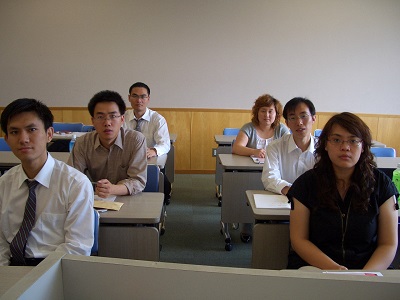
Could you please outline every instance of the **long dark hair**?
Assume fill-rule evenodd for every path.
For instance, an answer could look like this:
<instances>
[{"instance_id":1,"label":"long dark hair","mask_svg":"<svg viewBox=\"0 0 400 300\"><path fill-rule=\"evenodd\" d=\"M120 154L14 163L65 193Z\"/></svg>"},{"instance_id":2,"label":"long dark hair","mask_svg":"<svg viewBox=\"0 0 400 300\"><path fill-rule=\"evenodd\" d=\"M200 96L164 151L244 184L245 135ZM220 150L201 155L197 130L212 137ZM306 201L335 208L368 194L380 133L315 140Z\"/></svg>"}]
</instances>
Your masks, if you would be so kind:
<instances>
[{"instance_id":1,"label":"long dark hair","mask_svg":"<svg viewBox=\"0 0 400 300\"><path fill-rule=\"evenodd\" d=\"M357 116L348 112L343 112L330 118L323 129L316 145L315 155L317 163L313 166L317 174L318 197L321 205L337 210L336 198L337 194L336 178L330 158L325 148L332 130L333 125L338 125L342 127L350 133L356 136L362 140L362 144L363 150L352 174L351 179L351 184L349 190L351 190L351 202L354 209L361 212L367 210L370 196L374 190L375 180L373 170L376 166L370 148L372 144L372 140L370 130L366 124Z\"/></svg>"}]
</instances>

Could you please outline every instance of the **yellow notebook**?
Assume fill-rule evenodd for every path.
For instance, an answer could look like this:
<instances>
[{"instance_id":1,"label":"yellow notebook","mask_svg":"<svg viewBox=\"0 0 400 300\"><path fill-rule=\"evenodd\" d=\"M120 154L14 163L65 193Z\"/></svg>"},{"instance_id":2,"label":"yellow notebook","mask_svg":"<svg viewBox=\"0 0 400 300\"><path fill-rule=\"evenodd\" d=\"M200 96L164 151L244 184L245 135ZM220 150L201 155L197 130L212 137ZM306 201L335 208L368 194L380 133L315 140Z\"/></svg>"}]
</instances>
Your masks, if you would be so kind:
<instances>
[{"instance_id":1,"label":"yellow notebook","mask_svg":"<svg viewBox=\"0 0 400 300\"><path fill-rule=\"evenodd\" d=\"M105 209L110 210L119 211L123 204L124 203L119 202L115 202L99 200L94 200L94 208L99 209Z\"/></svg>"}]
</instances>

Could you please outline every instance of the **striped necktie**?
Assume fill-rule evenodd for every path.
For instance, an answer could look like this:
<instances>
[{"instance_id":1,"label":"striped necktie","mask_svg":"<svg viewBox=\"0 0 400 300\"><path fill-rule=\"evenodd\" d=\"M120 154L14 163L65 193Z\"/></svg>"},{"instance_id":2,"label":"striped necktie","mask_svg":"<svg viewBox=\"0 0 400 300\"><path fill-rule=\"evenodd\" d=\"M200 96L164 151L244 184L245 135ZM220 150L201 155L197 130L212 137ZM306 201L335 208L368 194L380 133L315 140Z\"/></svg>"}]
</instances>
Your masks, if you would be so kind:
<instances>
[{"instance_id":1,"label":"striped necktie","mask_svg":"<svg viewBox=\"0 0 400 300\"><path fill-rule=\"evenodd\" d=\"M141 118L140 119L136 119L137 124L136 125L135 130L141 132L141 123L145 120Z\"/></svg>"},{"instance_id":2,"label":"striped necktie","mask_svg":"<svg viewBox=\"0 0 400 300\"><path fill-rule=\"evenodd\" d=\"M24 260L26 244L29 234L33 227L35 223L36 201L36 196L35 189L38 184L38 181L30 181L26 180L29 188L29 194L28 199L26 203L23 221L19 230L12 241L10 245L10 249L13 261L22 265L25 265L25 258Z\"/></svg>"}]
</instances>

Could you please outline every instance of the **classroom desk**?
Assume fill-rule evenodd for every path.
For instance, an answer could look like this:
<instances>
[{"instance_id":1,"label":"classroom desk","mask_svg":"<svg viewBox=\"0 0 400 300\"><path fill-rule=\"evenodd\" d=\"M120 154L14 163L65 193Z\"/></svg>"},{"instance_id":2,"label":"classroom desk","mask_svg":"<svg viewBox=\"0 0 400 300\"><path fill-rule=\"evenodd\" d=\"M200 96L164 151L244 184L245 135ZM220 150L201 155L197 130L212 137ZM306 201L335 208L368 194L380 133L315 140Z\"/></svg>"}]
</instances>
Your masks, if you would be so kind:
<instances>
[{"instance_id":1,"label":"classroom desk","mask_svg":"<svg viewBox=\"0 0 400 300\"><path fill-rule=\"evenodd\" d=\"M254 163L250 157L231 154L220 154L216 157L222 168L222 190L223 188L221 211L221 232L225 238L225 250L230 251L232 248L231 238L229 232L229 223L253 223L254 220L251 209L247 204L245 191L251 189L263 189L263 185L261 181L261 174L263 165Z\"/></svg>"},{"instance_id":2,"label":"classroom desk","mask_svg":"<svg viewBox=\"0 0 400 300\"><path fill-rule=\"evenodd\" d=\"M0 266L0 298L13 286L29 272L33 269L33 267L27 266L11 266L13 267L5 266Z\"/></svg>"},{"instance_id":3,"label":"classroom desk","mask_svg":"<svg viewBox=\"0 0 400 300\"><path fill-rule=\"evenodd\" d=\"M99 244L98 256L143 260L159 261L159 253L160 249L159 242L159 225L161 221L161 217L164 197L163 193L141 193L131 196L120 196L116 198L115 202L123 202L124 204L119 211L108 211L100 214Z\"/></svg>"},{"instance_id":4,"label":"classroom desk","mask_svg":"<svg viewBox=\"0 0 400 300\"><path fill-rule=\"evenodd\" d=\"M318 299L322 297L327 300L334 299L397 299L399 292L400 270L387 270L379 272L384 276L365 276L333 274L295 270L286 270L282 271L191 265L118 259L114 258L76 256L55 252L50 255L40 264L34 268L17 283L5 292L4 299L19 299L23 300L50 299L159 299L161 294L163 299L245 299L249 298L264 299Z\"/></svg>"},{"instance_id":5,"label":"classroom desk","mask_svg":"<svg viewBox=\"0 0 400 300\"><path fill-rule=\"evenodd\" d=\"M222 188L224 191L222 198L226 202L222 201L221 214L221 232L225 238L225 248L228 252L232 249L231 238L229 232L229 223L252 223L254 220L252 212L249 206L247 206L246 194L246 190L264 190L261 180L261 176L263 165L254 163L249 157L232 154L218 154L217 160L222 169ZM400 162L400 157L391 158L389 157L377 157L375 160L379 169L385 172L391 179L393 171Z\"/></svg>"},{"instance_id":6,"label":"classroom desk","mask_svg":"<svg viewBox=\"0 0 400 300\"><path fill-rule=\"evenodd\" d=\"M20 164L20 160L10 151L0 151L0 167L3 168L8 168L8 169L16 165ZM69 152L50 152L51 156L56 159L65 162L67 162L70 154Z\"/></svg>"},{"instance_id":7,"label":"classroom desk","mask_svg":"<svg viewBox=\"0 0 400 300\"><path fill-rule=\"evenodd\" d=\"M289 241L289 223L290 209L264 209L256 208L253 194L261 194L274 195L274 193L263 190L247 190L246 193L247 200L250 205L255 223L253 230L252 255L252 268L277 270L286 268L290 242Z\"/></svg>"},{"instance_id":8,"label":"classroom desk","mask_svg":"<svg viewBox=\"0 0 400 300\"><path fill-rule=\"evenodd\" d=\"M216 196L219 200L218 206L221 206L222 202L222 177L223 169L220 163L219 164L218 155L221 154L231 154L232 152L232 143L236 137L235 135L215 135L214 138L218 146L216 149L216 169L215 176L216 192Z\"/></svg>"}]
</instances>

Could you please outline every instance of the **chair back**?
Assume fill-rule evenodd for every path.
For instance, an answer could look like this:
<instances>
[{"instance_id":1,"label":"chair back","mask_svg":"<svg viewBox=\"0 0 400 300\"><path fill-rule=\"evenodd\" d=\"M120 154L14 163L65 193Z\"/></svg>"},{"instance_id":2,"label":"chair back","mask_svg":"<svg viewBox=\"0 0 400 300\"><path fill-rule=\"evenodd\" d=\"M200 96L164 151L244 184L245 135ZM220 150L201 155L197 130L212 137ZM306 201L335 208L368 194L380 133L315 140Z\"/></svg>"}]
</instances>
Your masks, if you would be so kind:
<instances>
[{"instance_id":1,"label":"chair back","mask_svg":"<svg viewBox=\"0 0 400 300\"><path fill-rule=\"evenodd\" d=\"M240 129L238 128L224 128L223 133L223 135L237 135L239 133Z\"/></svg>"},{"instance_id":2,"label":"chair back","mask_svg":"<svg viewBox=\"0 0 400 300\"><path fill-rule=\"evenodd\" d=\"M59 122L55 122L54 121L53 126L55 132L59 131L78 132L82 132L83 124L84 123L69 123Z\"/></svg>"},{"instance_id":3,"label":"chair back","mask_svg":"<svg viewBox=\"0 0 400 300\"><path fill-rule=\"evenodd\" d=\"M314 136L317 137L319 137L322 131L322 129L316 129L314 132Z\"/></svg>"},{"instance_id":4,"label":"chair back","mask_svg":"<svg viewBox=\"0 0 400 300\"><path fill-rule=\"evenodd\" d=\"M83 125L82 130L82 132L91 132L95 130L93 125Z\"/></svg>"},{"instance_id":5,"label":"chair back","mask_svg":"<svg viewBox=\"0 0 400 300\"><path fill-rule=\"evenodd\" d=\"M0 139L0 151L11 151L11 149L2 136Z\"/></svg>"},{"instance_id":6,"label":"chair back","mask_svg":"<svg viewBox=\"0 0 400 300\"><path fill-rule=\"evenodd\" d=\"M144 192L159 192L159 184L160 170L158 166L156 165L148 165L147 168L147 180L145 188L143 191Z\"/></svg>"},{"instance_id":7,"label":"chair back","mask_svg":"<svg viewBox=\"0 0 400 300\"><path fill-rule=\"evenodd\" d=\"M376 156L377 157L396 157L396 151L394 148L386 147L370 147L372 154Z\"/></svg>"},{"instance_id":8,"label":"chair back","mask_svg":"<svg viewBox=\"0 0 400 300\"><path fill-rule=\"evenodd\" d=\"M91 255L97 255L98 251L98 245L99 227L99 221L100 217L99 212L95 209L93 209L94 213L94 242L91 251Z\"/></svg>"}]
</instances>

